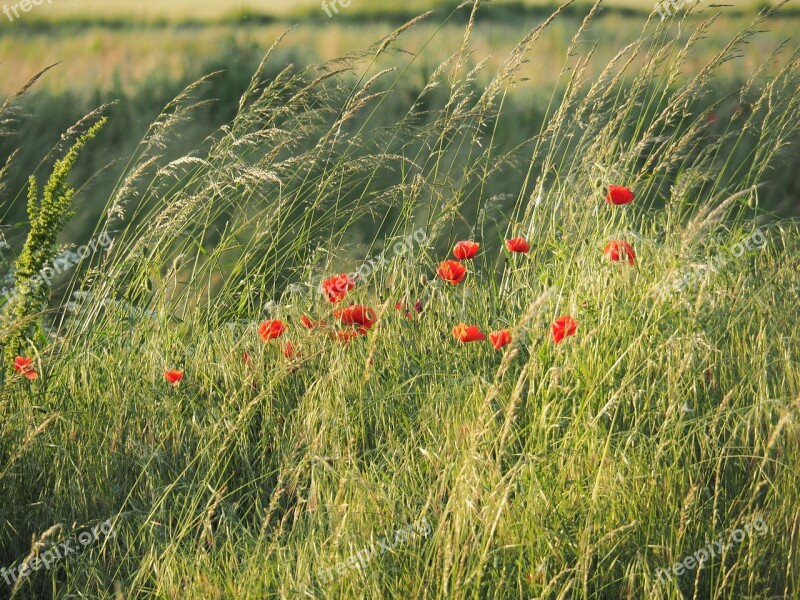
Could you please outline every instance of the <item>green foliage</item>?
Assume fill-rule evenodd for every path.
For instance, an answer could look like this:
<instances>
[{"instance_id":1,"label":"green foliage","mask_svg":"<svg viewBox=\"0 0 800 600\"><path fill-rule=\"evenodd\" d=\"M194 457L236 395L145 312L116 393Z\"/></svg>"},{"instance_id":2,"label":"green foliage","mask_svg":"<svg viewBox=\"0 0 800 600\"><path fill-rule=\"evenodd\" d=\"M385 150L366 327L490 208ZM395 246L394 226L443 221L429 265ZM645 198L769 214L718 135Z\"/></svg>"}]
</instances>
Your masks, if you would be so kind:
<instances>
[{"instance_id":1,"label":"green foliage","mask_svg":"<svg viewBox=\"0 0 800 600\"><path fill-rule=\"evenodd\" d=\"M0 564L18 568L48 545L112 518L115 536L12 585L13 599L81 596L103 598L446 598L639 599L798 597L800 435L794 425L800 417L800 329L787 321L800 312L800 235L796 223L769 221L757 202L786 154L798 148L800 52L777 53L762 60L782 65L775 75L748 78L732 100L737 117L706 118L714 71L744 50L763 23L754 21L697 72L691 69L692 43L653 21L597 78L589 74L592 14L572 37L560 77L538 129L505 111L535 52L540 30L532 30L497 71L480 84L470 23L452 54L409 96L397 92L404 70L385 70L385 55L398 47L406 27L367 52L312 69L269 71L270 54L253 77L229 123L185 155L173 157L170 144L202 102L206 78L185 90L155 120L107 203L98 229L115 232L112 250L91 277L75 277L81 301L41 353L47 378L0 388L0 494L8 527L0 528ZM294 295L289 285L352 270L381 252L386 254L345 299L376 308L377 322L367 335L342 343L327 331L302 327L302 315L335 323L334 307L314 291ZM692 573L659 581L660 570L759 518L766 526ZM482 243L461 285L434 285L436 268L460 238ZM486 342L460 344L450 333L458 322L513 331L513 343L497 352ZM432 531L381 553L376 540L423 518ZM610 239L627 239L636 249L636 266L606 261L602 250ZM575 335L555 345L549 324L566 313L580 322ZM604 195L610 183L633 187L637 200L626 206L608 206ZM257 325L268 317L288 323L283 338L262 343ZM505 253L502 240L522 234L532 243L527 255ZM379 553L364 569L346 561L371 544ZM425 310L409 319L394 307L419 300ZM409 250L395 250L417 228L427 234ZM507 148L498 141L511 126L523 129ZM165 370L185 372L177 388L164 381ZM288 340L300 353L287 359L281 346Z\"/></svg>"},{"instance_id":2,"label":"green foliage","mask_svg":"<svg viewBox=\"0 0 800 600\"><path fill-rule=\"evenodd\" d=\"M52 261L56 254L58 234L62 231L73 214L72 204L75 192L68 182L69 176L81 152L89 141L96 136L107 122L107 118L102 118L79 137L64 157L56 162L40 199L36 178L31 175L28 187L28 213L30 227L25 244L16 261L14 282L16 293L9 306L5 306L5 312L24 325L16 328L2 340L6 368L11 371L15 356L24 352L27 342L36 330L38 322L33 318L44 308L49 292L49 281L39 274Z\"/></svg>"}]
</instances>

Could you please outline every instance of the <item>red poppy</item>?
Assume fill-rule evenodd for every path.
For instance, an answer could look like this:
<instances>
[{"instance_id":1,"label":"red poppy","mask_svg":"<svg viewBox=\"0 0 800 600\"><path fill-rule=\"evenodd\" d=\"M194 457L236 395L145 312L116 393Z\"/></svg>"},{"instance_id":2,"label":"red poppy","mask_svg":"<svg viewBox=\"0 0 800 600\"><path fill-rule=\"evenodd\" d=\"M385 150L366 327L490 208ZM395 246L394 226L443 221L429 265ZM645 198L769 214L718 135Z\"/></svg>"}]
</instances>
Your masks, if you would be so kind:
<instances>
[{"instance_id":1,"label":"red poppy","mask_svg":"<svg viewBox=\"0 0 800 600\"><path fill-rule=\"evenodd\" d=\"M30 380L34 380L38 378L38 372L32 367L33 359L20 356L16 356L14 364L14 369L25 377Z\"/></svg>"},{"instance_id":2,"label":"red poppy","mask_svg":"<svg viewBox=\"0 0 800 600\"><path fill-rule=\"evenodd\" d=\"M404 312L406 319L410 320L414 320L414 313L409 310L406 305L401 302L397 302L395 305L395 309L398 311Z\"/></svg>"},{"instance_id":3,"label":"red poppy","mask_svg":"<svg viewBox=\"0 0 800 600\"><path fill-rule=\"evenodd\" d=\"M346 343L353 339L358 337L362 335L366 335L367 330L362 327L356 329L348 329L336 331L331 334L334 338L341 342Z\"/></svg>"},{"instance_id":4,"label":"red poppy","mask_svg":"<svg viewBox=\"0 0 800 600\"><path fill-rule=\"evenodd\" d=\"M259 327L259 334L264 342L265 341L281 337L284 333L286 329L286 325L280 320L269 320L262 323Z\"/></svg>"},{"instance_id":5,"label":"red poppy","mask_svg":"<svg viewBox=\"0 0 800 600\"><path fill-rule=\"evenodd\" d=\"M717 114L713 112L711 112L706 115L706 118L707 122L713 124L713 123L717 122L718 118Z\"/></svg>"},{"instance_id":6,"label":"red poppy","mask_svg":"<svg viewBox=\"0 0 800 600\"><path fill-rule=\"evenodd\" d=\"M481 331L478 326L474 325L468 326L462 323L461 323L453 328L453 334L456 339L464 343L468 342L481 341L485 340L486 336Z\"/></svg>"},{"instance_id":7,"label":"red poppy","mask_svg":"<svg viewBox=\"0 0 800 600\"><path fill-rule=\"evenodd\" d=\"M333 303L338 303L345 297L348 291L352 290L356 283L346 274L342 274L322 281L322 287L327 299Z\"/></svg>"},{"instance_id":8,"label":"red poppy","mask_svg":"<svg viewBox=\"0 0 800 600\"><path fill-rule=\"evenodd\" d=\"M461 260L472 259L477 253L480 247L480 244L470 241L459 241L453 249L453 254L457 260Z\"/></svg>"},{"instance_id":9,"label":"red poppy","mask_svg":"<svg viewBox=\"0 0 800 600\"><path fill-rule=\"evenodd\" d=\"M632 267L635 264L636 254L632 246L627 242L619 240L612 240L607 243L604 250L604 254L608 260L615 262L623 262L627 260Z\"/></svg>"},{"instance_id":10,"label":"red poppy","mask_svg":"<svg viewBox=\"0 0 800 600\"><path fill-rule=\"evenodd\" d=\"M177 388L184 375L183 371L177 370L172 370L166 371L164 373L165 380L174 386L173 387Z\"/></svg>"},{"instance_id":11,"label":"red poppy","mask_svg":"<svg viewBox=\"0 0 800 600\"><path fill-rule=\"evenodd\" d=\"M251 361L250 360L250 356L248 352L244 350L243 355L243 361L244 365L249 366Z\"/></svg>"},{"instance_id":12,"label":"red poppy","mask_svg":"<svg viewBox=\"0 0 800 600\"><path fill-rule=\"evenodd\" d=\"M518 237L506 241L506 245L507 249L511 252L524 253L528 253L530 249L530 245L529 244L524 237Z\"/></svg>"},{"instance_id":13,"label":"red poppy","mask_svg":"<svg viewBox=\"0 0 800 600\"><path fill-rule=\"evenodd\" d=\"M307 329L311 329L317 327L327 327L327 322L323 320L317 321L313 321L306 315L302 315L301 320L301 324Z\"/></svg>"},{"instance_id":14,"label":"red poppy","mask_svg":"<svg viewBox=\"0 0 800 600\"><path fill-rule=\"evenodd\" d=\"M298 349L294 347L291 341L287 341L282 348L283 355L288 359L301 355Z\"/></svg>"},{"instance_id":15,"label":"red poppy","mask_svg":"<svg viewBox=\"0 0 800 600\"><path fill-rule=\"evenodd\" d=\"M465 279L467 271L466 267L457 261L453 260L448 260L441 262L437 270L437 275L443 279L454 285L456 285Z\"/></svg>"},{"instance_id":16,"label":"red poppy","mask_svg":"<svg viewBox=\"0 0 800 600\"><path fill-rule=\"evenodd\" d=\"M506 329L495 331L496 332L491 332L489 336L491 342L494 346L497 351L512 341L512 337L510 331Z\"/></svg>"},{"instance_id":17,"label":"red poppy","mask_svg":"<svg viewBox=\"0 0 800 600\"><path fill-rule=\"evenodd\" d=\"M625 205L633 202L635 195L628 187L611 185L608 189L606 200L608 204L619 205Z\"/></svg>"},{"instance_id":18,"label":"red poppy","mask_svg":"<svg viewBox=\"0 0 800 600\"><path fill-rule=\"evenodd\" d=\"M558 318L552 325L552 334L555 343L560 343L564 338L575 334L579 323L570 316L566 315Z\"/></svg>"},{"instance_id":19,"label":"red poppy","mask_svg":"<svg viewBox=\"0 0 800 600\"><path fill-rule=\"evenodd\" d=\"M350 325L359 325L368 331L375 323L376 319L375 311L371 308L360 305L353 305L341 310L334 311L334 316L340 319L343 324Z\"/></svg>"}]
</instances>

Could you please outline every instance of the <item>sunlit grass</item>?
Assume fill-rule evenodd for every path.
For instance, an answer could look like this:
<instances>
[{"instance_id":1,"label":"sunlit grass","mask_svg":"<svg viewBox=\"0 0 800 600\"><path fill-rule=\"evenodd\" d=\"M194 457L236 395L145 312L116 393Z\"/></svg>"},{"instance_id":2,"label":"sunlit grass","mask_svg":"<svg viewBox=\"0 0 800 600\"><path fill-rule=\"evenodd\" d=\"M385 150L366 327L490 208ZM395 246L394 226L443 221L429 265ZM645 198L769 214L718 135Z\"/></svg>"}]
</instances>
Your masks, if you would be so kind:
<instances>
[{"instance_id":1,"label":"sunlit grass","mask_svg":"<svg viewBox=\"0 0 800 600\"><path fill-rule=\"evenodd\" d=\"M653 22L615 61L589 51L596 34L592 18L572 25L544 123L510 147L501 143L512 91L542 68L536 30L495 61L480 63L481 24L454 33L418 24L362 53L309 69L288 66L279 74L259 68L230 123L177 159L169 152L201 102L199 81L168 106L133 153L95 228L114 238L109 253L95 256L71 280L75 306L46 311L47 344L29 345L40 379L6 378L0 393L0 497L4 498L0 565L19 566L31 554L31 537L45 545L113 518L115 535L51 570L35 572L16 587L15 598L295 598L790 598L798 595L800 355L800 252L797 223L775 221L758 203L798 145L800 56L795 45L748 59L765 65L757 77L750 72L732 96L709 101L709 88L732 56L755 48L762 22L728 34L732 46L705 55L704 70L691 52L705 28L689 43ZM302 315L335 323L334 307L320 293L292 294L290 285L349 271L383 249L389 262L360 280L343 300L372 306L379 320L368 333L343 344L323 329L304 329ZM763 518L767 533L747 539L701 569L661 584L656 573L755 518ZM423 517L432 531L377 556L364 568L342 568L333 582L320 574L386 535ZM441 284L435 270L460 238L482 244L460 285ZM460 322L512 332L513 343L497 352L486 342L459 344L451 331ZM602 253L609 239L626 239L638 254L634 266L609 262ZM715 270L709 266L759 229L765 240ZM579 321L576 334L556 345L550 323L565 314ZM634 203L613 207L604 200L609 185L626 185L637 193ZM257 328L267 318L288 324L283 338L262 342ZM701 275L664 300L659 291L688 270ZM426 60L425 79L411 98L402 84ZM508 253L502 242L518 235L530 240L530 253ZM421 228L427 237L403 253L395 245ZM419 300L423 312L409 319L394 306L411 307ZM171 368L185 373L177 388L163 379ZM64 136L70 140L100 117L98 113ZM4 318L0 340L21 326ZM301 354L285 358L283 342L290 340Z\"/></svg>"}]
</instances>

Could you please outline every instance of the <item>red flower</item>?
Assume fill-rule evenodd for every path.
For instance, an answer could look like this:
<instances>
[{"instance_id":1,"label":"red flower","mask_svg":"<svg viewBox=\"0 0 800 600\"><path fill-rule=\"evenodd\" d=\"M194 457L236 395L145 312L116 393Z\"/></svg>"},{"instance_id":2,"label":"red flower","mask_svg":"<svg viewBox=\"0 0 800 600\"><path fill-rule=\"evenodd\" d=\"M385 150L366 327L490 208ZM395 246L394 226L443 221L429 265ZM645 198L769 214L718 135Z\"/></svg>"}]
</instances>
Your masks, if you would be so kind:
<instances>
[{"instance_id":1,"label":"red flower","mask_svg":"<svg viewBox=\"0 0 800 600\"><path fill-rule=\"evenodd\" d=\"M340 319L343 324L350 325L359 325L368 331L375 323L376 319L375 311L371 308L360 305L353 305L341 310L334 311L334 316Z\"/></svg>"},{"instance_id":2,"label":"red flower","mask_svg":"<svg viewBox=\"0 0 800 600\"><path fill-rule=\"evenodd\" d=\"M401 302L397 302L395 305L395 309L398 311L404 312L406 319L410 320L414 320L414 313L408 310L406 306Z\"/></svg>"},{"instance_id":3,"label":"red flower","mask_svg":"<svg viewBox=\"0 0 800 600\"><path fill-rule=\"evenodd\" d=\"M619 240L613 240L608 242L604 249L604 253L607 259L614 262L626 261L627 260L632 267L635 264L636 254L632 246L627 242Z\"/></svg>"},{"instance_id":4,"label":"red flower","mask_svg":"<svg viewBox=\"0 0 800 600\"><path fill-rule=\"evenodd\" d=\"M472 259L477 253L480 247L480 244L470 241L459 241L453 249L453 254L457 260L461 260Z\"/></svg>"},{"instance_id":5,"label":"red flower","mask_svg":"<svg viewBox=\"0 0 800 600\"><path fill-rule=\"evenodd\" d=\"M352 290L356 283L346 274L342 274L322 281L322 287L327 299L333 303L338 303L345 297L348 291Z\"/></svg>"},{"instance_id":6,"label":"red flower","mask_svg":"<svg viewBox=\"0 0 800 600\"><path fill-rule=\"evenodd\" d=\"M362 327L357 329L350 329L340 330L330 334L339 341L346 343L353 339L366 334L367 330Z\"/></svg>"},{"instance_id":7,"label":"red flower","mask_svg":"<svg viewBox=\"0 0 800 600\"><path fill-rule=\"evenodd\" d=\"M453 334L456 339L464 343L468 342L481 341L485 340L486 336L481 331L478 326L474 325L468 326L462 323L461 323L453 328Z\"/></svg>"},{"instance_id":8,"label":"red flower","mask_svg":"<svg viewBox=\"0 0 800 600\"><path fill-rule=\"evenodd\" d=\"M441 262L437 270L437 275L443 279L454 285L456 285L461 282L465 278L467 271L466 267L457 261L451 260L447 260L442 262Z\"/></svg>"},{"instance_id":9,"label":"red flower","mask_svg":"<svg viewBox=\"0 0 800 600\"><path fill-rule=\"evenodd\" d=\"M287 341L282 348L283 355L288 359L290 359L296 356L300 356L300 352L292 345L291 341Z\"/></svg>"},{"instance_id":10,"label":"red flower","mask_svg":"<svg viewBox=\"0 0 800 600\"><path fill-rule=\"evenodd\" d=\"M566 315L558 318L552 325L552 334L555 343L560 343L564 338L575 334L579 323L570 316Z\"/></svg>"},{"instance_id":11,"label":"red flower","mask_svg":"<svg viewBox=\"0 0 800 600\"><path fill-rule=\"evenodd\" d=\"M259 334L263 341L268 341L268 340L281 337L284 333L286 329L286 325L280 320L269 320L262 323L259 327Z\"/></svg>"},{"instance_id":12,"label":"red flower","mask_svg":"<svg viewBox=\"0 0 800 600\"><path fill-rule=\"evenodd\" d=\"M250 360L250 356L248 352L244 350L243 355L243 362L245 366L249 366L251 361Z\"/></svg>"},{"instance_id":13,"label":"red flower","mask_svg":"<svg viewBox=\"0 0 800 600\"><path fill-rule=\"evenodd\" d=\"M491 332L489 336L491 342L494 346L497 351L512 341L512 337L510 331L506 329L495 331L496 332Z\"/></svg>"},{"instance_id":14,"label":"red flower","mask_svg":"<svg viewBox=\"0 0 800 600\"><path fill-rule=\"evenodd\" d=\"M317 321L312 321L307 315L302 315L301 320L301 324L307 329L311 329L317 327L326 327L327 323L323 320Z\"/></svg>"},{"instance_id":15,"label":"red flower","mask_svg":"<svg viewBox=\"0 0 800 600\"><path fill-rule=\"evenodd\" d=\"M169 371L165 371L164 374L165 379L176 388L177 388L184 375L183 371L175 370L171 370Z\"/></svg>"},{"instance_id":16,"label":"red flower","mask_svg":"<svg viewBox=\"0 0 800 600\"><path fill-rule=\"evenodd\" d=\"M524 237L518 237L506 241L506 245L507 249L511 252L524 253L528 253L530 249L530 245L529 244Z\"/></svg>"},{"instance_id":17,"label":"red flower","mask_svg":"<svg viewBox=\"0 0 800 600\"><path fill-rule=\"evenodd\" d=\"M25 377L30 380L34 380L38 378L38 372L32 367L33 359L20 356L16 356L14 364L14 369Z\"/></svg>"},{"instance_id":18,"label":"red flower","mask_svg":"<svg viewBox=\"0 0 800 600\"><path fill-rule=\"evenodd\" d=\"M635 195L631 190L623 186L610 185L606 199L608 204L619 205L625 205L633 202Z\"/></svg>"}]
</instances>

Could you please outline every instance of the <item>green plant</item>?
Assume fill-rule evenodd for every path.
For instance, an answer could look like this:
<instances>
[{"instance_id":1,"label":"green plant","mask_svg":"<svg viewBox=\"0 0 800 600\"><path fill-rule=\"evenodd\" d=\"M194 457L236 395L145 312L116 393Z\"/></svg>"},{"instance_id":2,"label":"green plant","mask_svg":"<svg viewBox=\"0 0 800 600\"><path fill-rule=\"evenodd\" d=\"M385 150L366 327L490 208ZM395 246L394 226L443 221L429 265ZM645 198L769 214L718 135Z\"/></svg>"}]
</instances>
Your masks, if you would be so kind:
<instances>
[{"instance_id":1,"label":"green plant","mask_svg":"<svg viewBox=\"0 0 800 600\"><path fill-rule=\"evenodd\" d=\"M13 318L17 325L1 340L4 347L4 360L7 370L12 371L15 356L23 352L29 339L33 337L37 328L37 317L46 303L49 292L49 280L40 273L55 257L57 246L57 237L74 213L72 206L75 190L67 183L70 173L83 149L102 129L108 119L102 118L79 137L64 157L56 162L40 199L35 175L30 177L28 187L28 212L30 227L24 246L15 263L14 285L16 293L4 312Z\"/></svg>"}]
</instances>

